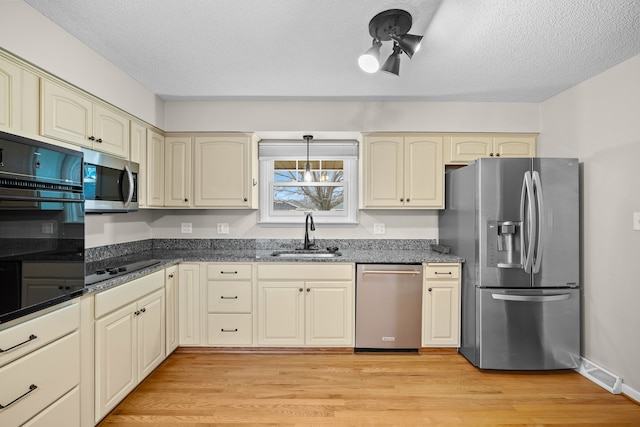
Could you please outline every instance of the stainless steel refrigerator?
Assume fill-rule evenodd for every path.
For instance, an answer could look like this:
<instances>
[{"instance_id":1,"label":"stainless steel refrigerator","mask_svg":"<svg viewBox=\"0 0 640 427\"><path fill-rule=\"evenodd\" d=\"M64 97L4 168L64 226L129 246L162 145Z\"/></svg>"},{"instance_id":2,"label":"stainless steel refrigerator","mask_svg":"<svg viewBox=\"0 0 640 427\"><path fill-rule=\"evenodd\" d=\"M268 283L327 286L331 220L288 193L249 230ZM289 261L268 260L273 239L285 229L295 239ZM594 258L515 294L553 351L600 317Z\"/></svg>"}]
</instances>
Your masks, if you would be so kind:
<instances>
[{"instance_id":1,"label":"stainless steel refrigerator","mask_svg":"<svg viewBox=\"0 0 640 427\"><path fill-rule=\"evenodd\" d=\"M579 362L581 309L579 251L579 168L577 159L553 158L513 159L484 158L446 174L446 209L440 212L439 223L440 243L452 247L452 252L464 257L462 285L461 353L473 364L483 369L536 370L576 368Z\"/></svg>"}]
</instances>

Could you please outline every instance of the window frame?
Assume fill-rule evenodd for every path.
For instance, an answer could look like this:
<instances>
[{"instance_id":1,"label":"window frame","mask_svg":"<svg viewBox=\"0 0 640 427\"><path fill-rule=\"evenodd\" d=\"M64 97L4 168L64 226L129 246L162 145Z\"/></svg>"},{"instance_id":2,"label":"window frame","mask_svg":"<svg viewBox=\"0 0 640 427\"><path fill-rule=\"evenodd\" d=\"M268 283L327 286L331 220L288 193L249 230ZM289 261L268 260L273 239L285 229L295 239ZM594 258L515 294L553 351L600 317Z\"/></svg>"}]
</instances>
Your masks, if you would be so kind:
<instances>
[{"instance_id":1,"label":"window frame","mask_svg":"<svg viewBox=\"0 0 640 427\"><path fill-rule=\"evenodd\" d=\"M301 156L297 153L290 154L261 156L259 160L259 173L260 177L259 192L259 209L258 222L262 224L298 224L303 222L307 213L312 213L315 223L338 224L357 224L358 200L358 156L347 156L323 154L314 154L309 157L309 161L338 160L343 161L343 178L342 185L338 185L334 182L299 182L294 186L331 186L343 188L344 199L342 211L315 211L311 210L277 211L273 209L274 187L283 185L274 180L275 169L274 165L276 160L300 160ZM318 150L318 143L314 143L314 149Z\"/></svg>"}]
</instances>

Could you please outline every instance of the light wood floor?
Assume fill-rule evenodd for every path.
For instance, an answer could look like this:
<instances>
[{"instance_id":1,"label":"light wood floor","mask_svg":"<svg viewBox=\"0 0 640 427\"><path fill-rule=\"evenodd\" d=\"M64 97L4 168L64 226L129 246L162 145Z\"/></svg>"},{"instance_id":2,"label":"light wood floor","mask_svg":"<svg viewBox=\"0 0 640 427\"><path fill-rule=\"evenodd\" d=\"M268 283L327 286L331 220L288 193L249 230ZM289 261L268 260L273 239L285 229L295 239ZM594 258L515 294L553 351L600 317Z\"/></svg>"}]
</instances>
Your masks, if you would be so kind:
<instances>
[{"instance_id":1,"label":"light wood floor","mask_svg":"<svg viewBox=\"0 0 640 427\"><path fill-rule=\"evenodd\" d=\"M149 426L272 425L284 426L351 425L465 425L469 426L492 425L591 425L640 426L640 405L621 395L613 395L573 371L563 371L550 373L492 372L477 370L458 354L297 354L194 354L179 352L173 354L131 394L101 423L100 427L123 426Z\"/></svg>"}]
</instances>

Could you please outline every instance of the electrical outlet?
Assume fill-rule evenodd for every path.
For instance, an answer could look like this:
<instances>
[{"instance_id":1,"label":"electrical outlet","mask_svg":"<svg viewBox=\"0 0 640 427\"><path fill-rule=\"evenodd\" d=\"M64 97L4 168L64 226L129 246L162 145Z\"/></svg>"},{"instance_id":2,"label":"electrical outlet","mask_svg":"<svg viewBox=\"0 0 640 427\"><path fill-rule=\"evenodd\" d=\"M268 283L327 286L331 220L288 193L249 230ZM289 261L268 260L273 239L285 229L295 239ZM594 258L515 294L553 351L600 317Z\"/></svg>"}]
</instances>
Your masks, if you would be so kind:
<instances>
[{"instance_id":1,"label":"electrical outlet","mask_svg":"<svg viewBox=\"0 0 640 427\"><path fill-rule=\"evenodd\" d=\"M192 223L181 223L181 233L184 234L191 234L192 232Z\"/></svg>"},{"instance_id":2,"label":"electrical outlet","mask_svg":"<svg viewBox=\"0 0 640 427\"><path fill-rule=\"evenodd\" d=\"M53 234L54 230L53 229L53 223L42 223L41 228L42 235L43 234Z\"/></svg>"},{"instance_id":3,"label":"electrical outlet","mask_svg":"<svg viewBox=\"0 0 640 427\"><path fill-rule=\"evenodd\" d=\"M229 234L229 227L228 223L218 223L217 226L217 233L220 234Z\"/></svg>"},{"instance_id":4,"label":"electrical outlet","mask_svg":"<svg viewBox=\"0 0 640 427\"><path fill-rule=\"evenodd\" d=\"M637 230L640 231L640 212L634 212L633 215L633 230Z\"/></svg>"},{"instance_id":5,"label":"electrical outlet","mask_svg":"<svg viewBox=\"0 0 640 427\"><path fill-rule=\"evenodd\" d=\"M374 223L373 234L379 234L377 235L385 234L386 230L385 229L385 224L383 223Z\"/></svg>"}]
</instances>

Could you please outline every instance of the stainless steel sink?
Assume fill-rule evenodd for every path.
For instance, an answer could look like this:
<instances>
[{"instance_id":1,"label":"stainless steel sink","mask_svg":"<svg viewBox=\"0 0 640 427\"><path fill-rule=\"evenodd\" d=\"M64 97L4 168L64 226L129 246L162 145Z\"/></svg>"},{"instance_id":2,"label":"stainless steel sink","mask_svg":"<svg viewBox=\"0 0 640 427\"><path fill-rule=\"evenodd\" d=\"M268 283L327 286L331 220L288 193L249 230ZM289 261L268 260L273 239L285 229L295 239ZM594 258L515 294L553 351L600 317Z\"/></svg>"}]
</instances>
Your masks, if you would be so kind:
<instances>
[{"instance_id":1,"label":"stainless steel sink","mask_svg":"<svg viewBox=\"0 0 640 427\"><path fill-rule=\"evenodd\" d=\"M306 250L301 249L299 250L290 250L276 251L271 254L271 256L285 258L331 258L338 257L342 255L340 252L334 251L307 250Z\"/></svg>"}]
</instances>

